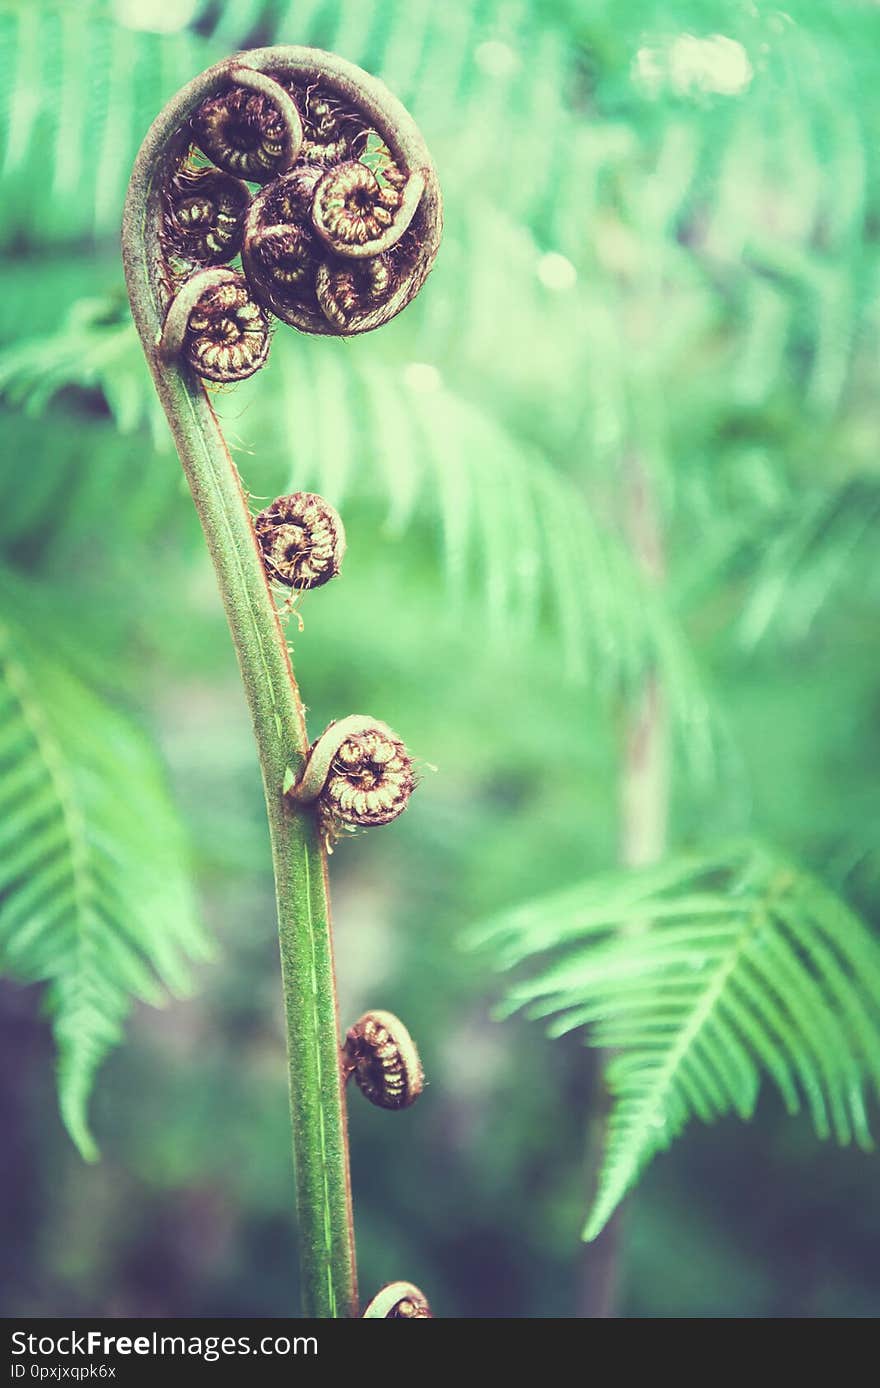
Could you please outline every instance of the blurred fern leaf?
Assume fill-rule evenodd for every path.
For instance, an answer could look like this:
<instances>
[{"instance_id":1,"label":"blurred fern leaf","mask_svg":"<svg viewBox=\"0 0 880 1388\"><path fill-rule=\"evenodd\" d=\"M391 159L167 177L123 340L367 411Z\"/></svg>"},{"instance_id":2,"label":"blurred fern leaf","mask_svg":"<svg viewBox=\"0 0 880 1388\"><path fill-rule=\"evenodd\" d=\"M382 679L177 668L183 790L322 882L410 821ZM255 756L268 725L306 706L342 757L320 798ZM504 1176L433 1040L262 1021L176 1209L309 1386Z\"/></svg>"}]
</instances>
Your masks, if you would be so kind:
<instances>
[{"instance_id":1,"label":"blurred fern leaf","mask_svg":"<svg viewBox=\"0 0 880 1388\"><path fill-rule=\"evenodd\" d=\"M61 1115L71 1137L87 1160L98 1155L86 1118L88 1101L97 1067L119 1038L133 998L160 1005L166 988L179 993L189 988L188 961L206 956L206 945L194 913L180 832L153 754L134 726L86 687L45 640L5 614L0 621L0 970L20 982L47 984L46 1003L58 1049L57 1082Z\"/></svg>"},{"instance_id":2,"label":"blurred fern leaf","mask_svg":"<svg viewBox=\"0 0 880 1388\"><path fill-rule=\"evenodd\" d=\"M608 875L513 909L472 932L471 943L492 945L503 969L525 965L528 976L508 989L502 1013L524 1008L529 1018L551 1018L547 1031L554 1037L587 1026L587 1044L610 1051L606 1077L613 1100L601 1173L583 1237L595 1238L653 1156L672 1142L694 1115L708 1122L732 1111L747 1120L754 1111L763 1075L773 1080L791 1114L805 1101L818 1135L872 1147L864 1099L868 1084L880 1094L880 946L859 919L818 881L762 846L750 843L725 849L710 857L682 857L645 870Z\"/></svg>"},{"instance_id":3,"label":"blurred fern leaf","mask_svg":"<svg viewBox=\"0 0 880 1388\"><path fill-rule=\"evenodd\" d=\"M10 242L24 230L39 228L40 243L73 242L86 237L116 235L133 156L155 114L167 98L205 64L201 59L203 45L190 33L154 34L119 21L121 8L100 0L75 5L39 2L0 7L1 100L0 111L0 145L5 152L0 168L6 189L0 221L0 242Z\"/></svg>"},{"instance_id":4,"label":"blurred fern leaf","mask_svg":"<svg viewBox=\"0 0 880 1388\"><path fill-rule=\"evenodd\" d=\"M36 558L49 557L56 572L81 562L84 547L93 552L96 531L100 532L105 549L129 554L134 537L150 535L167 526L172 505L185 492L185 483L171 449L169 432L123 298L98 294L73 301L61 323L11 342L0 351L0 395L13 408L5 419L9 452L29 457L31 467L0 470L0 539L8 556L25 557L29 568ZM29 273L4 277L13 299L23 280L25 300L40 278ZM99 519L112 515L114 524L108 526Z\"/></svg>"},{"instance_id":5,"label":"blurred fern leaf","mask_svg":"<svg viewBox=\"0 0 880 1388\"><path fill-rule=\"evenodd\" d=\"M782 522L777 518L774 530L766 536L740 620L739 637L748 648L756 645L773 629L792 643L805 640L821 611L843 585L861 586L862 592L876 590L876 539L880 517L880 477L865 474L845 479L840 485L814 489L806 496L799 496Z\"/></svg>"},{"instance_id":6,"label":"blurred fern leaf","mask_svg":"<svg viewBox=\"0 0 880 1388\"><path fill-rule=\"evenodd\" d=\"M69 387L100 390L119 430L125 434L148 428L155 446L169 448L169 438L164 416L151 385L140 345L132 328L129 311L121 298L98 297L75 300L61 325L50 333L23 339L6 348L0 356L0 394L32 416L40 416L54 397Z\"/></svg>"},{"instance_id":7,"label":"blurred fern leaf","mask_svg":"<svg viewBox=\"0 0 880 1388\"><path fill-rule=\"evenodd\" d=\"M459 606L472 576L479 573L485 593L489 630L508 638L512 622L529 632L541 615L550 616L561 637L572 674L588 674L600 687L616 689L639 675L649 649L665 663L681 662L675 686L694 702L678 712L698 719L704 711L683 643L676 644L673 619L648 599L641 577L618 533L592 509L574 480L554 468L541 447L511 433L491 412L469 398L430 363L379 363L356 343L335 352L281 337L275 342L277 377L268 372L253 386L272 407L261 414L281 424L277 445L290 453L290 487L314 483L338 505L347 491L358 487L387 496L387 531L397 535L405 529L423 498L439 520L451 600ZM372 465L365 485L363 463ZM345 399L345 414L333 406Z\"/></svg>"}]
</instances>

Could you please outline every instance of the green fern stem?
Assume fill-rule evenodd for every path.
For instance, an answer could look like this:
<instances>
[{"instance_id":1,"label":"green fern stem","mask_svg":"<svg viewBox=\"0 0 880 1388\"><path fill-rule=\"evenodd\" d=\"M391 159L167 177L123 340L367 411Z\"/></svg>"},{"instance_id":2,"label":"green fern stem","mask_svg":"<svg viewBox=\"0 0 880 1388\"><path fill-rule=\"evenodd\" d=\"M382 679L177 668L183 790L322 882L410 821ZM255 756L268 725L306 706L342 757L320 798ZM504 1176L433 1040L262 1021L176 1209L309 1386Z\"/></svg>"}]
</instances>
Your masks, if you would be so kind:
<instances>
[{"instance_id":1,"label":"green fern stem","mask_svg":"<svg viewBox=\"0 0 880 1388\"><path fill-rule=\"evenodd\" d=\"M204 72L170 101L148 132L134 167L123 221L123 258L134 319L185 471L213 561L250 708L265 791L275 876L286 1025L304 1315L325 1318L355 1316L358 1312L346 1117L339 1058L339 1029L330 920L326 854L313 811L285 797L284 788L302 767L308 746L303 710L287 647L256 541L244 491L203 384L185 365L163 360L158 349L168 295L162 277L160 193L163 183L181 148L183 126L199 104L228 82L234 59ZM246 55L250 66L269 69L292 50L265 49Z\"/></svg>"},{"instance_id":2,"label":"green fern stem","mask_svg":"<svg viewBox=\"0 0 880 1388\"><path fill-rule=\"evenodd\" d=\"M669 735L665 693L658 669L648 667L639 686L631 694L624 714L619 785L619 857L627 868L642 868L660 860L665 852L669 795ZM625 528L634 563L649 585L662 583L664 564L662 535L651 483L641 458L634 452L623 460L622 484ZM584 1254L582 1309L587 1318L610 1318L616 1315L620 1275L622 1224L626 1209L617 1209ZM594 1204L608 1140L612 1100L607 1074L613 1053L608 1052L600 1059L597 1110L589 1132L590 1204ZM640 930L638 924L628 927L631 932Z\"/></svg>"}]
</instances>

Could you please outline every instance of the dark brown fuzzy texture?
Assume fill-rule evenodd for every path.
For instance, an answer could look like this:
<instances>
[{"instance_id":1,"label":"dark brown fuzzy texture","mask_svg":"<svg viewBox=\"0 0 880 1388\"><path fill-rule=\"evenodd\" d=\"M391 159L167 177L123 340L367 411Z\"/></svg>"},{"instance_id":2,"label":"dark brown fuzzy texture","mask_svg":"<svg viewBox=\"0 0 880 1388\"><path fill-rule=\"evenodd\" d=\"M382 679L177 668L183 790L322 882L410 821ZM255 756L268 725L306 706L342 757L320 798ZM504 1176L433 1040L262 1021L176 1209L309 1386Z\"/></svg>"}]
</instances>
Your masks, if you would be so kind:
<instances>
[{"instance_id":1,"label":"dark brown fuzzy texture","mask_svg":"<svg viewBox=\"0 0 880 1388\"><path fill-rule=\"evenodd\" d=\"M325 584L339 573L345 550L345 534L342 520L333 507L316 493L298 492L278 499L258 514L254 523L258 542L270 577L287 586L299 590L313 589Z\"/></svg>"},{"instance_id":2,"label":"dark brown fuzzy texture","mask_svg":"<svg viewBox=\"0 0 880 1388\"><path fill-rule=\"evenodd\" d=\"M229 382L244 379L260 368L267 356L270 343L269 321L261 308L251 297L244 277L238 274L234 280L211 287L203 295L190 314L184 342L184 353L191 366L203 378L219 382Z\"/></svg>"}]
</instances>

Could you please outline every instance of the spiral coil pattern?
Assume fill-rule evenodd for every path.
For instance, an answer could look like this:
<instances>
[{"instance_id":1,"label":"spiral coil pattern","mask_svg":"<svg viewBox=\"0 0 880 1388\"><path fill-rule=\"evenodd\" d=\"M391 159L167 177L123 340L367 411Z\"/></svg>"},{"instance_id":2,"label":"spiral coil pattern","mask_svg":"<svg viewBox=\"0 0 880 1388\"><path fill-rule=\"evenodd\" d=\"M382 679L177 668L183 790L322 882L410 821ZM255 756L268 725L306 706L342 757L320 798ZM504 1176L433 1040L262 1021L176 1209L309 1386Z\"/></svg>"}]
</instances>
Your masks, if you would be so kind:
<instances>
[{"instance_id":1,"label":"spiral coil pattern","mask_svg":"<svg viewBox=\"0 0 880 1388\"><path fill-rule=\"evenodd\" d=\"M233 259L241 249L245 212L250 200L250 191L246 183L216 169L197 167L184 167L175 174L165 192L163 242L167 256L186 265L210 266L223 264Z\"/></svg>"},{"instance_id":2,"label":"spiral coil pattern","mask_svg":"<svg viewBox=\"0 0 880 1388\"><path fill-rule=\"evenodd\" d=\"M263 71L233 63L220 90L202 100L180 132L180 154L169 174L163 197L163 248L167 262L165 281L173 297L193 267L225 266L239 254L248 294L261 310L304 332L345 337L384 325L411 301L429 273L439 246L442 219L436 175L421 138L402 108L364 73L358 79L334 72ZM244 354L225 352L222 344L182 353L192 368L207 380L241 379L223 373L243 363ZM401 121L409 134L401 138Z\"/></svg>"},{"instance_id":3,"label":"spiral coil pattern","mask_svg":"<svg viewBox=\"0 0 880 1388\"><path fill-rule=\"evenodd\" d=\"M220 267L198 271L186 280L176 295L166 320L160 347L161 354L167 358L182 356L201 377L220 383L238 381L253 375L265 362L270 347L270 330L267 315L252 297L246 278L239 272Z\"/></svg>"},{"instance_id":4,"label":"spiral coil pattern","mask_svg":"<svg viewBox=\"0 0 880 1388\"><path fill-rule=\"evenodd\" d=\"M389 823L404 812L416 784L413 763L403 743L386 724L366 716L354 715L330 724L312 745L300 777L289 793L297 803L316 805L327 840L331 842L347 831Z\"/></svg>"},{"instance_id":5,"label":"spiral coil pattern","mask_svg":"<svg viewBox=\"0 0 880 1388\"><path fill-rule=\"evenodd\" d=\"M359 1088L369 1102L379 1107L395 1110L411 1106L418 1098L424 1088L424 1076L417 1048L405 1026L394 1014L383 1011L372 1011L365 1014L348 1030L343 1050L343 1067L346 1078L353 1076Z\"/></svg>"},{"instance_id":6,"label":"spiral coil pattern","mask_svg":"<svg viewBox=\"0 0 880 1388\"><path fill-rule=\"evenodd\" d=\"M316 493L298 492L277 499L257 515L254 521L257 538L268 573L275 580L298 591L320 587L338 575L345 550L345 532L341 518L332 506Z\"/></svg>"}]
</instances>

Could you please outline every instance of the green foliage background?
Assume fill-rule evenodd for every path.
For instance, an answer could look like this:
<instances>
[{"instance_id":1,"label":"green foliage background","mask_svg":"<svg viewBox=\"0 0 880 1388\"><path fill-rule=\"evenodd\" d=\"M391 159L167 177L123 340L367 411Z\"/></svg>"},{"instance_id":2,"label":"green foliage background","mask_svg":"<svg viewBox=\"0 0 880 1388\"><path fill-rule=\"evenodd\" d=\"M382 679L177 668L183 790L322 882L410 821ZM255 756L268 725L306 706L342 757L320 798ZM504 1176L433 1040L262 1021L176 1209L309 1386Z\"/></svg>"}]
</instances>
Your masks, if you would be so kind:
<instances>
[{"instance_id":1,"label":"green foliage background","mask_svg":"<svg viewBox=\"0 0 880 1388\"><path fill-rule=\"evenodd\" d=\"M332 871L343 1017L376 1005L400 1012L419 1042L432 1087L412 1114L386 1115L352 1104L352 1146L363 1287L405 1275L425 1286L439 1315L576 1315L584 1305L585 1144L595 1065L577 1035L550 1041L527 1022L489 1020L501 987L484 958L459 948L470 923L608 870L617 856L621 721L647 669L660 670L674 728L672 844L701 850L733 835L762 835L806 863L870 922L880 901L877 848L878 226L878 13L873 5L691 3L546 0L273 0L0 5L2 406L0 657L10 663L0 715L4 852L0 938L13 977L50 983L69 1127L85 1147L84 1089L136 996L125 1045L106 1061L91 1111L103 1161L83 1166L55 1116L51 1045L36 989L4 984L0 999L5 1314L290 1314L296 1277L277 960L261 792L235 667L194 516L150 391L122 294L117 225L131 161L150 119L181 82L229 50L275 40L328 47L382 75L413 111L436 157L448 207L439 267L412 309L379 334L337 345L278 332L268 370L217 401L255 497L315 484L344 512L350 545L343 581L307 600L295 654L313 729L348 711L376 712L434 766L400 824L340 848ZM880 1291L873 1159L822 1144L768 1094L753 1125L700 1126L649 1170L626 1224L622 1308L634 1314L872 1314ZM666 538L666 575L658 592L630 556L621 497L632 457L651 481ZM21 942L20 875L27 871L36 902L67 900ZM47 766L71 790L35 809L21 788L44 782ZM44 888L25 856L35 821L45 835ZM158 979L182 997L155 1011Z\"/></svg>"}]
</instances>

